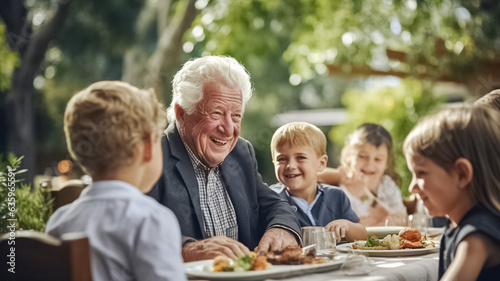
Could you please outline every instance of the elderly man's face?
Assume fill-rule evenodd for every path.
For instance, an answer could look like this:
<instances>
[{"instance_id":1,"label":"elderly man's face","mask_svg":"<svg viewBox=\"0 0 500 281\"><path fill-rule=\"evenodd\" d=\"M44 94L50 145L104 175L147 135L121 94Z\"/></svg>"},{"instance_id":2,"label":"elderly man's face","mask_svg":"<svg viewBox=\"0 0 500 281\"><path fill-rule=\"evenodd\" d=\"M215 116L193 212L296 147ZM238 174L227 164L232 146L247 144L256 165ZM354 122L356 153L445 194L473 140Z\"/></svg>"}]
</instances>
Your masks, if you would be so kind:
<instances>
[{"instance_id":1,"label":"elderly man's face","mask_svg":"<svg viewBox=\"0 0 500 281\"><path fill-rule=\"evenodd\" d=\"M214 167L223 161L235 146L238 140L242 118L243 111L242 106L242 96L239 87L228 86L220 83L209 83L204 86L204 97L197 105L195 112L190 115L184 113L182 121L178 119L183 139L191 149L200 161L209 167Z\"/></svg>"}]
</instances>

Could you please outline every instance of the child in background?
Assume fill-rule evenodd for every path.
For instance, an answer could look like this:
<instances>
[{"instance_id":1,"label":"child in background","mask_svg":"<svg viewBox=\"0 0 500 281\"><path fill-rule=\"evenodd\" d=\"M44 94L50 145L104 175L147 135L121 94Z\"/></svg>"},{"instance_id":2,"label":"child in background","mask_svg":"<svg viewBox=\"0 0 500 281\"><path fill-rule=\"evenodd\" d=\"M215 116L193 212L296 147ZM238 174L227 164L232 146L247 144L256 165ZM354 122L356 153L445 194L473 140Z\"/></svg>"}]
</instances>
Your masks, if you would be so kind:
<instances>
[{"instance_id":1,"label":"child in background","mask_svg":"<svg viewBox=\"0 0 500 281\"><path fill-rule=\"evenodd\" d=\"M379 125L371 123L364 123L348 136L341 154L341 167L337 169L328 168L325 172L318 174L319 181L331 184L338 182L349 198L353 209L360 218L360 222L366 226L384 225L389 217L392 225L404 225L406 220L406 212L401 193L396 183L400 180L394 169L394 159L392 153L392 138L389 132Z\"/></svg>"},{"instance_id":2,"label":"child in background","mask_svg":"<svg viewBox=\"0 0 500 281\"><path fill-rule=\"evenodd\" d=\"M67 106L64 117L64 127L68 149L71 155L93 179L93 183L84 189L79 198L71 204L59 208L49 219L46 230L50 235L58 237L71 232L83 232L88 236L91 249L91 264L93 280L186 280L181 253L181 238L179 225L173 212L144 194L149 191L160 176L162 165L161 136L166 124L164 107L158 101L153 91L140 90L126 83L114 81L105 81L95 83L72 97Z\"/></svg>"},{"instance_id":3,"label":"child in background","mask_svg":"<svg viewBox=\"0 0 500 281\"><path fill-rule=\"evenodd\" d=\"M419 194L432 216L446 216L450 221L446 228L440 244L439 279L444 280L498 280L500 273L500 112L484 106L476 106L445 110L436 115L427 117L416 126L407 137L404 144L404 150L408 165L413 175L410 191Z\"/></svg>"},{"instance_id":4,"label":"child in background","mask_svg":"<svg viewBox=\"0 0 500 281\"><path fill-rule=\"evenodd\" d=\"M475 101L474 105L483 105L490 106L499 111L500 111L500 89L496 89L498 90L494 90Z\"/></svg>"},{"instance_id":5,"label":"child in background","mask_svg":"<svg viewBox=\"0 0 500 281\"><path fill-rule=\"evenodd\" d=\"M322 131L314 125L304 122L293 122L282 126L274 133L271 143L271 149L276 176L280 182L270 187L294 207L301 226L324 226L327 230L335 232L337 240L345 237L347 241L362 240L366 238L366 230L364 226L358 223L359 219L351 208L349 200L341 189L334 187L317 183L317 173L325 168L328 157L326 153L326 138Z\"/></svg>"}]
</instances>

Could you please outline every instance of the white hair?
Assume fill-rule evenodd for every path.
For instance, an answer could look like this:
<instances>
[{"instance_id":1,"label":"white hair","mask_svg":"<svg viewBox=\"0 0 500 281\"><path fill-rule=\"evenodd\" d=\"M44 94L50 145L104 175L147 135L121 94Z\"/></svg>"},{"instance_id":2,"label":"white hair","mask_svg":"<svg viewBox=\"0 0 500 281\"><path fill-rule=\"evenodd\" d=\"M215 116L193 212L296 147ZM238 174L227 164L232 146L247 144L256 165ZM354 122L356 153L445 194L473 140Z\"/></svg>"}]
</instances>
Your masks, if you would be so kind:
<instances>
[{"instance_id":1,"label":"white hair","mask_svg":"<svg viewBox=\"0 0 500 281\"><path fill-rule=\"evenodd\" d=\"M172 82L173 90L172 100L170 106L167 111L168 128L164 131L167 133L173 130L177 122L174 108L177 103L189 115L195 112L197 103L203 99L203 86L208 82L220 81L232 86L235 85L239 86L242 94L242 106L244 111L245 105L252 95L250 76L246 69L237 61L233 58L228 56L206 56L200 58L192 59L185 63L181 69L175 75Z\"/></svg>"}]
</instances>

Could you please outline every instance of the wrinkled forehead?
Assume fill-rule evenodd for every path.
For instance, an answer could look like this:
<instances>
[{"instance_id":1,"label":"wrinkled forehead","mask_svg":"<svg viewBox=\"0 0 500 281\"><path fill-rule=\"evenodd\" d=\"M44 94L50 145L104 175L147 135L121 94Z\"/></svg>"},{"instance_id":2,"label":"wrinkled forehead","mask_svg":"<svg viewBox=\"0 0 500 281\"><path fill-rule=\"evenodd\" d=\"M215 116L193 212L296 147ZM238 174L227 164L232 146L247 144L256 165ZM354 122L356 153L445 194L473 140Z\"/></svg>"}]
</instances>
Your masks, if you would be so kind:
<instances>
[{"instance_id":1,"label":"wrinkled forehead","mask_svg":"<svg viewBox=\"0 0 500 281\"><path fill-rule=\"evenodd\" d=\"M225 103L233 105L240 105L243 109L242 94L241 90L238 85L230 85L226 83L210 82L206 82L203 87L203 95L202 102L207 103Z\"/></svg>"}]
</instances>

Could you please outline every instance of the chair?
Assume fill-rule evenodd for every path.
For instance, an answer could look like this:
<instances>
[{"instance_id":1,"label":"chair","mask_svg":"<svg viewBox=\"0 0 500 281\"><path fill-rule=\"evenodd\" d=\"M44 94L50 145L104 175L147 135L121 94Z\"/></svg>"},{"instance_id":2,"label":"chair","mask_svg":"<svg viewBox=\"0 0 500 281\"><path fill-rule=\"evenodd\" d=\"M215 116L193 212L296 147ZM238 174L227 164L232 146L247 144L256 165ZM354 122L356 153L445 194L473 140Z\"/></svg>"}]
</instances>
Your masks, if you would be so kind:
<instances>
[{"instance_id":1,"label":"chair","mask_svg":"<svg viewBox=\"0 0 500 281\"><path fill-rule=\"evenodd\" d=\"M0 280L17 280L22 281L26 280L53 281L91 281L90 254L90 248L88 238L84 237L82 233L69 233L62 236L62 239L57 239L47 234L31 231L18 231L6 233L0 238L0 246L2 269L0 272ZM12 267L15 273L7 271ZM14 238L9 240L10 236Z\"/></svg>"},{"instance_id":2,"label":"chair","mask_svg":"<svg viewBox=\"0 0 500 281\"><path fill-rule=\"evenodd\" d=\"M87 185L80 180L67 180L58 190L54 190L50 191L51 196L54 200L53 201L53 211L57 210L60 207L70 203L77 199L82 191Z\"/></svg>"}]
</instances>

